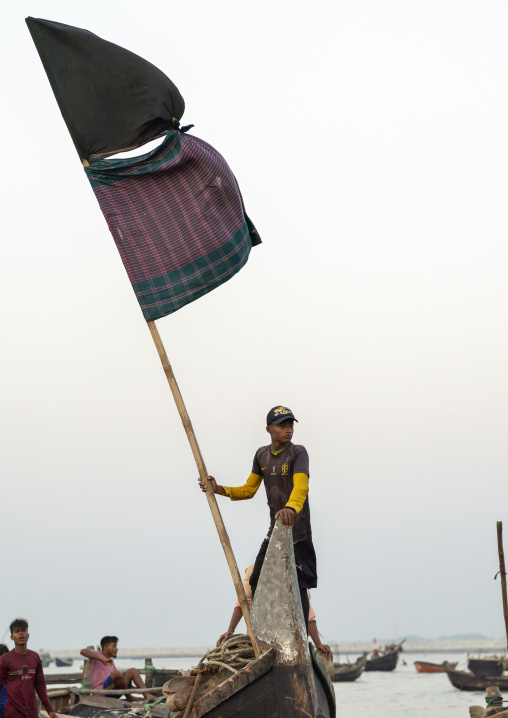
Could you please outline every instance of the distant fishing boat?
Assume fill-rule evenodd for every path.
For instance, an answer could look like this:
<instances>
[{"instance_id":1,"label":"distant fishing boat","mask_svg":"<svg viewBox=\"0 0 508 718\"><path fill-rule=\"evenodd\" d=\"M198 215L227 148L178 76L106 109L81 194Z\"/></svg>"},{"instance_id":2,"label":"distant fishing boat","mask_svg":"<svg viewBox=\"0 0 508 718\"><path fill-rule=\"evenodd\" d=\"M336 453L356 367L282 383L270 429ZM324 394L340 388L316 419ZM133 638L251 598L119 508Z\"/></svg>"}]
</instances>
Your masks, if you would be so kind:
<instances>
[{"instance_id":1,"label":"distant fishing boat","mask_svg":"<svg viewBox=\"0 0 508 718\"><path fill-rule=\"evenodd\" d=\"M53 659L49 652L43 650L45 649L40 649L39 652L39 656L41 660L42 667L44 668L49 666Z\"/></svg>"},{"instance_id":2,"label":"distant fishing boat","mask_svg":"<svg viewBox=\"0 0 508 718\"><path fill-rule=\"evenodd\" d=\"M373 653L371 657L367 662L365 668L365 672L374 671L392 671L396 668L401 648L406 639L390 647L386 648L383 653L377 654Z\"/></svg>"},{"instance_id":3,"label":"distant fishing boat","mask_svg":"<svg viewBox=\"0 0 508 718\"><path fill-rule=\"evenodd\" d=\"M431 662L419 661L415 661L414 664L418 673L445 673L446 671L445 662L439 664ZM455 669L458 664L457 661L453 663L448 663L448 668Z\"/></svg>"},{"instance_id":4,"label":"distant fishing boat","mask_svg":"<svg viewBox=\"0 0 508 718\"><path fill-rule=\"evenodd\" d=\"M64 659L57 657L55 657L54 662L55 660L55 665L58 667L68 667L72 666L73 662L73 658L64 658Z\"/></svg>"},{"instance_id":5,"label":"distant fishing boat","mask_svg":"<svg viewBox=\"0 0 508 718\"><path fill-rule=\"evenodd\" d=\"M367 661L367 653L365 653L353 663L334 663L334 673L332 679L333 682L351 682L357 680L364 671Z\"/></svg>"}]
</instances>

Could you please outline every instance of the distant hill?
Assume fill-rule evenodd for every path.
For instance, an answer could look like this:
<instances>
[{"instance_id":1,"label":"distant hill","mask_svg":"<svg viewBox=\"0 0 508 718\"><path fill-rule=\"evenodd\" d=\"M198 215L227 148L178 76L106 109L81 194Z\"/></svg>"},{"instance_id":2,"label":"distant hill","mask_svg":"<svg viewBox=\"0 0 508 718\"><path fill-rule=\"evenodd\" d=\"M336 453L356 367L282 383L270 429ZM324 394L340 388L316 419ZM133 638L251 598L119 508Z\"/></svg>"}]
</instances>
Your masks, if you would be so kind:
<instances>
[{"instance_id":1,"label":"distant hill","mask_svg":"<svg viewBox=\"0 0 508 718\"><path fill-rule=\"evenodd\" d=\"M440 636L435 640L440 641L466 640L482 640L488 638L485 636L480 634L472 633L466 634L457 634L444 636Z\"/></svg>"},{"instance_id":2,"label":"distant hill","mask_svg":"<svg viewBox=\"0 0 508 718\"><path fill-rule=\"evenodd\" d=\"M480 641L491 640L485 635L474 633L466 633L462 634L458 634L442 635L437 638L430 638L415 634L402 634L396 638L392 637L378 637L374 640L380 645L394 643L405 638L407 643L434 643L441 642L464 641ZM355 641L343 641L343 643L372 643L374 639L358 639ZM341 641L329 641L338 645Z\"/></svg>"},{"instance_id":3,"label":"distant hill","mask_svg":"<svg viewBox=\"0 0 508 718\"><path fill-rule=\"evenodd\" d=\"M416 643L442 641L462 641L485 640L489 637L480 634L472 633L468 633L464 634L443 635L436 638L429 638L414 634L402 634L402 638L406 638L407 643ZM401 640L401 638L395 639L391 637L389 638L377 638L377 643L382 644L394 642L396 640ZM363 640L369 640L368 638Z\"/></svg>"}]
</instances>

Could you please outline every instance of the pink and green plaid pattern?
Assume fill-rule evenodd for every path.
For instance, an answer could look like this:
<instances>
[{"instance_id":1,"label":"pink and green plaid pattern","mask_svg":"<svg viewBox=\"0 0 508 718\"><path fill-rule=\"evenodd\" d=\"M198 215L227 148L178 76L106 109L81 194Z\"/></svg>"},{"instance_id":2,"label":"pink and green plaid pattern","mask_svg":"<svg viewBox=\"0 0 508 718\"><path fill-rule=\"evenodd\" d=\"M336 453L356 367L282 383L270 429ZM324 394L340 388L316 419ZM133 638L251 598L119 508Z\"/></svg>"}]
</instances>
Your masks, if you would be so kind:
<instances>
[{"instance_id":1,"label":"pink and green plaid pattern","mask_svg":"<svg viewBox=\"0 0 508 718\"><path fill-rule=\"evenodd\" d=\"M247 261L251 247L261 242L258 232L245 213L242 197L236 179L222 156L210 145L196 137L174 131L169 133L164 142L153 151L140 157L128 159L90 159L90 166L85 169L115 241L146 320L154 320L173 312L219 286L240 270Z\"/></svg>"}]
</instances>

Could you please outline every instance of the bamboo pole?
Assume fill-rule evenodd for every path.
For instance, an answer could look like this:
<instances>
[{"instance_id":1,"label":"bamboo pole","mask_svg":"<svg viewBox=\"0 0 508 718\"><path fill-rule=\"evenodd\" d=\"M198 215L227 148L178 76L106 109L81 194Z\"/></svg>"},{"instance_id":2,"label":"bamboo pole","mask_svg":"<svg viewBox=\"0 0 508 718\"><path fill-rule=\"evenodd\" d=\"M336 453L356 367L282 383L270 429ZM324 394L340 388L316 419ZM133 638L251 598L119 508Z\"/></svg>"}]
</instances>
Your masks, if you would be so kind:
<instances>
[{"instance_id":1,"label":"bamboo pole","mask_svg":"<svg viewBox=\"0 0 508 718\"><path fill-rule=\"evenodd\" d=\"M226 558L231 574L243 615L256 657L259 658L260 654L251 621L249 607L242 581L227 532L210 482L208 478L208 473L186 408L169 360L154 320L147 323L158 353L179 413L191 447L201 480L207 485L206 495L209 505Z\"/></svg>"},{"instance_id":2,"label":"bamboo pole","mask_svg":"<svg viewBox=\"0 0 508 718\"><path fill-rule=\"evenodd\" d=\"M500 568L502 595L504 619L505 621L505 628L507 639L507 648L508 646L508 606L507 591L506 572L504 555L502 531L502 522L498 521L497 524L497 535L498 549Z\"/></svg>"}]
</instances>

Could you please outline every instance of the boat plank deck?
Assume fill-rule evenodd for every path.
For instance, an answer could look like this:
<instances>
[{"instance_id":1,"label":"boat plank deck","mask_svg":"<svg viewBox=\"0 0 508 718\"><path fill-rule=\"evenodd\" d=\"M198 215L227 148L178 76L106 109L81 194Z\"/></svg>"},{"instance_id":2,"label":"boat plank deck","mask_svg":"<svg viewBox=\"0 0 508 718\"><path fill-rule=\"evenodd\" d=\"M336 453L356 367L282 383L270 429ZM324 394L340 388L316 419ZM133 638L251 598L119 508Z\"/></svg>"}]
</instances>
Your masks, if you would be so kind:
<instances>
[{"instance_id":1,"label":"boat plank deck","mask_svg":"<svg viewBox=\"0 0 508 718\"><path fill-rule=\"evenodd\" d=\"M230 699L241 690L258 679L270 669L274 661L275 653L273 649L269 648L256 660L244 669L233 675L218 686L204 694L196 701L189 714L189 718L199 718L204 715L209 713L219 705ZM184 715L185 711L181 710L174 718L180 718ZM221 709L221 716L226 716L231 714L224 712L225 708L224 705ZM237 715L233 711L232 715ZM259 712L258 715L264 715Z\"/></svg>"}]
</instances>

